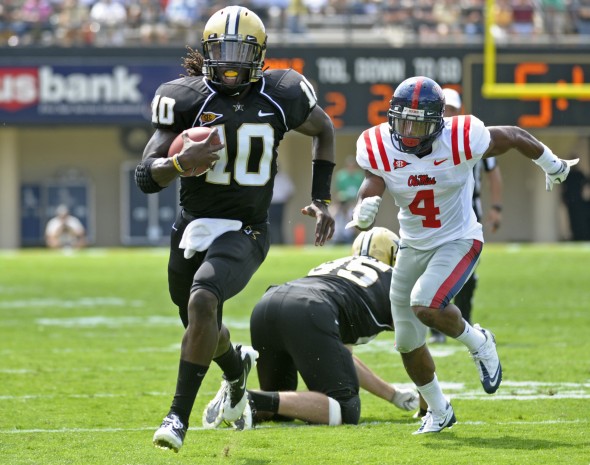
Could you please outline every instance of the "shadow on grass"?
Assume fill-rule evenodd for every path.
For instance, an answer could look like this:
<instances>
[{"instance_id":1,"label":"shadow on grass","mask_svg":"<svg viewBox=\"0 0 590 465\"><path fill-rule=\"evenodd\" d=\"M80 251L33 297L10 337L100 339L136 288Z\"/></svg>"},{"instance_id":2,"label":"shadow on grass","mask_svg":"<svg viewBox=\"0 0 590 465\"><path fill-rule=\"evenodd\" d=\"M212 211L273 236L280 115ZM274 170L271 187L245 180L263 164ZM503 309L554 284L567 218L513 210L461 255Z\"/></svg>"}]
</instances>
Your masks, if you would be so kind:
<instances>
[{"instance_id":1,"label":"shadow on grass","mask_svg":"<svg viewBox=\"0 0 590 465\"><path fill-rule=\"evenodd\" d=\"M452 431L446 431L441 434L422 436L425 437L436 439L436 442L424 443L423 446L439 449L442 441L444 441L446 450L450 450L454 448L464 450L465 446L469 446L475 449L501 449L524 450L530 451L537 450L554 450L560 448L570 448L583 450L587 450L590 446L590 442L578 443L564 442L530 438L531 437L505 436L494 438L487 438L479 436L475 437L455 436Z\"/></svg>"}]
</instances>

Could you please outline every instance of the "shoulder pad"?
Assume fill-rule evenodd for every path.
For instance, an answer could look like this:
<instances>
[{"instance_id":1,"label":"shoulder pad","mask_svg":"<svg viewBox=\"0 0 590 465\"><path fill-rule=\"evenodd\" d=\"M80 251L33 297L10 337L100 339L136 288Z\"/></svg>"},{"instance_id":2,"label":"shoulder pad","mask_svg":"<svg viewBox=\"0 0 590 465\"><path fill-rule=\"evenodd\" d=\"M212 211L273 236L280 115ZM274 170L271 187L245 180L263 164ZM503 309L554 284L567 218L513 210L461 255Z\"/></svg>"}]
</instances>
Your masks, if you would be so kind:
<instances>
[{"instance_id":1,"label":"shoulder pad","mask_svg":"<svg viewBox=\"0 0 590 465\"><path fill-rule=\"evenodd\" d=\"M271 69L264 72L265 85L264 92L274 97L281 98L285 100L293 100L301 97L305 93L312 92L314 102L313 107L317 101L315 91L312 86L303 75L292 69Z\"/></svg>"},{"instance_id":2,"label":"shoulder pad","mask_svg":"<svg viewBox=\"0 0 590 465\"><path fill-rule=\"evenodd\" d=\"M185 129L193 126L196 115L210 93L211 89L205 84L203 76L197 77L184 77L161 84L155 92L155 96L152 102L152 123L154 127L159 128L168 129L180 133Z\"/></svg>"}]
</instances>

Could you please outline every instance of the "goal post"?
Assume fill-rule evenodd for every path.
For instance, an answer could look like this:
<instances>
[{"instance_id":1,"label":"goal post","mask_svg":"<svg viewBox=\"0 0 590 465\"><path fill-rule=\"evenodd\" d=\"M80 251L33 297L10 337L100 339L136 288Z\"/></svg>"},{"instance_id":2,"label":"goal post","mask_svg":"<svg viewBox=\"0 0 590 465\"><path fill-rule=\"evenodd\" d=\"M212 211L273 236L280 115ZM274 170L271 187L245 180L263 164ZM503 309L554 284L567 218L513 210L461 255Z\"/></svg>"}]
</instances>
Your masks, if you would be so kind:
<instances>
[{"instance_id":1,"label":"goal post","mask_svg":"<svg viewBox=\"0 0 590 465\"><path fill-rule=\"evenodd\" d=\"M485 98L492 99L509 99L532 98L546 97L561 98L586 98L590 97L590 84L576 83L526 83L522 84L514 83L496 83L496 77L497 64L496 59L496 44L493 29L495 22L494 14L495 8L495 0L486 0L484 44L484 80L482 88L482 94Z\"/></svg>"}]
</instances>

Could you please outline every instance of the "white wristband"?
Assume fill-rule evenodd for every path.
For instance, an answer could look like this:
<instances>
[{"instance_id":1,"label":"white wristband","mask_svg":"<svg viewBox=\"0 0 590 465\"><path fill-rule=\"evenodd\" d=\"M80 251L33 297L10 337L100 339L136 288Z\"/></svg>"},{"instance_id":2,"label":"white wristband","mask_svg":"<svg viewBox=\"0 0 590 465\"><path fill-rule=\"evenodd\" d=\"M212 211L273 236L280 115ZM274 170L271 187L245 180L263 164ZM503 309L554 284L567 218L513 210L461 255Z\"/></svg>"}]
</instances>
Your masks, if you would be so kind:
<instances>
[{"instance_id":1,"label":"white wristband","mask_svg":"<svg viewBox=\"0 0 590 465\"><path fill-rule=\"evenodd\" d=\"M546 173L551 174L558 172L562 166L561 160L552 152L550 148L543 144L542 144L544 148L543 152L539 158L533 160L533 162L542 168Z\"/></svg>"}]
</instances>

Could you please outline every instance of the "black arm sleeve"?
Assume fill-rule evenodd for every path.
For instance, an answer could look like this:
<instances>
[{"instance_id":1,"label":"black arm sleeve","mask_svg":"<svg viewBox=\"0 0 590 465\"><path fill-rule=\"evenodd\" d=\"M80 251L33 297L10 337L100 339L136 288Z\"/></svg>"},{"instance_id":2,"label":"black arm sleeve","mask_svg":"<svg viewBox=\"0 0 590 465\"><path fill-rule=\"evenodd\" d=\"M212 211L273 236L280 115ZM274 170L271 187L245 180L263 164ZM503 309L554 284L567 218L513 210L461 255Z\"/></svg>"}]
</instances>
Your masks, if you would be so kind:
<instances>
[{"instance_id":1,"label":"black arm sleeve","mask_svg":"<svg viewBox=\"0 0 590 465\"><path fill-rule=\"evenodd\" d=\"M325 160L312 160L312 200L317 200L329 203L331 200L331 195L330 190L332 174L334 169L335 163Z\"/></svg>"}]
</instances>

